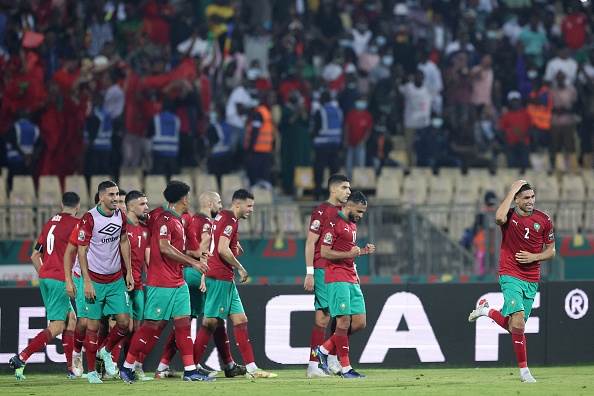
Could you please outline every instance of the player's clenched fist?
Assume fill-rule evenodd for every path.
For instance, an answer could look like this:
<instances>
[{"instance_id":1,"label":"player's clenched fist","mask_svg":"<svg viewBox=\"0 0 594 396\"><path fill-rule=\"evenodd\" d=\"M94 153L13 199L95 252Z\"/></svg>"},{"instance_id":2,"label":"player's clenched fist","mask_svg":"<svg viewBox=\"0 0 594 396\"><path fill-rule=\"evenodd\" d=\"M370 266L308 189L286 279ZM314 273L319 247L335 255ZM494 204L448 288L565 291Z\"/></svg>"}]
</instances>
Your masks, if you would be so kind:
<instances>
[{"instance_id":1,"label":"player's clenched fist","mask_svg":"<svg viewBox=\"0 0 594 396\"><path fill-rule=\"evenodd\" d=\"M357 246L355 246L351 248L350 252L352 255L352 257L356 257L361 255L361 249Z\"/></svg>"},{"instance_id":2,"label":"player's clenched fist","mask_svg":"<svg viewBox=\"0 0 594 396\"><path fill-rule=\"evenodd\" d=\"M362 249L361 254L371 254L375 253L376 248L374 244L369 243Z\"/></svg>"}]
</instances>

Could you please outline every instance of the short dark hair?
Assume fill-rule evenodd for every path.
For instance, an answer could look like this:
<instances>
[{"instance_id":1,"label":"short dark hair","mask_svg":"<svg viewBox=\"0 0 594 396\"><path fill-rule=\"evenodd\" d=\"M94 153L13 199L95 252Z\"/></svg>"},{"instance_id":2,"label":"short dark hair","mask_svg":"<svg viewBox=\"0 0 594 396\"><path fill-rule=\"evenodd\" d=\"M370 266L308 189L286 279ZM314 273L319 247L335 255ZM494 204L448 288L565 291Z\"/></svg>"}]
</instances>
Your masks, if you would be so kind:
<instances>
[{"instance_id":1,"label":"short dark hair","mask_svg":"<svg viewBox=\"0 0 594 396\"><path fill-rule=\"evenodd\" d=\"M241 200L254 199L254 195L250 192L244 189L239 189L234 192L232 197L232 201L239 200Z\"/></svg>"},{"instance_id":2,"label":"short dark hair","mask_svg":"<svg viewBox=\"0 0 594 396\"><path fill-rule=\"evenodd\" d=\"M182 181L172 180L167 185L163 193L164 197L168 203L177 203L185 196L190 192L190 186Z\"/></svg>"},{"instance_id":3,"label":"short dark hair","mask_svg":"<svg viewBox=\"0 0 594 396\"><path fill-rule=\"evenodd\" d=\"M126 196L127 194L127 192L125 190L121 189L119 189L119 191L118 195L121 196Z\"/></svg>"},{"instance_id":4,"label":"short dark hair","mask_svg":"<svg viewBox=\"0 0 594 396\"><path fill-rule=\"evenodd\" d=\"M117 187L117 184L114 182L110 180L107 180L100 183L99 184L97 190L98 193L101 193L107 190L108 188Z\"/></svg>"},{"instance_id":5,"label":"short dark hair","mask_svg":"<svg viewBox=\"0 0 594 396\"><path fill-rule=\"evenodd\" d=\"M99 193L97 192L94 197L94 203L97 204L99 203Z\"/></svg>"},{"instance_id":6,"label":"short dark hair","mask_svg":"<svg viewBox=\"0 0 594 396\"><path fill-rule=\"evenodd\" d=\"M367 205L368 201L366 196L360 191L355 191L350 194L350 195L347 201L352 202L358 204Z\"/></svg>"},{"instance_id":7,"label":"short dark hair","mask_svg":"<svg viewBox=\"0 0 594 396\"><path fill-rule=\"evenodd\" d=\"M78 194L74 192L65 192L62 197L62 203L64 207L75 208L80 202L80 198Z\"/></svg>"},{"instance_id":8,"label":"short dark hair","mask_svg":"<svg viewBox=\"0 0 594 396\"><path fill-rule=\"evenodd\" d=\"M142 192L137 190L133 190L129 192L128 192L125 197L125 203L127 206L129 202L139 198L146 197L146 195Z\"/></svg>"},{"instance_id":9,"label":"short dark hair","mask_svg":"<svg viewBox=\"0 0 594 396\"><path fill-rule=\"evenodd\" d=\"M350 182L350 180L346 175L340 174L334 174L330 176L328 180L328 188L330 189L331 186L335 184L346 182Z\"/></svg>"},{"instance_id":10,"label":"short dark hair","mask_svg":"<svg viewBox=\"0 0 594 396\"><path fill-rule=\"evenodd\" d=\"M525 191L532 190L534 190L530 183L527 183L523 185L522 186L514 196L515 199L520 193L521 193Z\"/></svg>"}]
</instances>

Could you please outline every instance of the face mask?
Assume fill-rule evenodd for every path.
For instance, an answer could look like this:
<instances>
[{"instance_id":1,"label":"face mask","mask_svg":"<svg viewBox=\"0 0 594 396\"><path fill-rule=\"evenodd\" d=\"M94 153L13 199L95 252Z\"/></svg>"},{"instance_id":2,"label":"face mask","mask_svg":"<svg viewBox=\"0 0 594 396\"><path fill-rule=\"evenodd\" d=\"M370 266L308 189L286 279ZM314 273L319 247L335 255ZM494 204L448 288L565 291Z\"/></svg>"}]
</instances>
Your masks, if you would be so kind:
<instances>
[{"instance_id":1,"label":"face mask","mask_svg":"<svg viewBox=\"0 0 594 396\"><path fill-rule=\"evenodd\" d=\"M359 100L360 101L356 101L355 104L356 109L361 110L365 110L367 107L367 103L368 102Z\"/></svg>"},{"instance_id":2,"label":"face mask","mask_svg":"<svg viewBox=\"0 0 594 396\"><path fill-rule=\"evenodd\" d=\"M382 62L384 65L389 67L390 66L393 64L393 56L389 55L384 55L382 58Z\"/></svg>"},{"instance_id":3,"label":"face mask","mask_svg":"<svg viewBox=\"0 0 594 396\"><path fill-rule=\"evenodd\" d=\"M433 118L431 121L433 127L437 129L441 128L443 125L443 119L441 118Z\"/></svg>"}]
</instances>

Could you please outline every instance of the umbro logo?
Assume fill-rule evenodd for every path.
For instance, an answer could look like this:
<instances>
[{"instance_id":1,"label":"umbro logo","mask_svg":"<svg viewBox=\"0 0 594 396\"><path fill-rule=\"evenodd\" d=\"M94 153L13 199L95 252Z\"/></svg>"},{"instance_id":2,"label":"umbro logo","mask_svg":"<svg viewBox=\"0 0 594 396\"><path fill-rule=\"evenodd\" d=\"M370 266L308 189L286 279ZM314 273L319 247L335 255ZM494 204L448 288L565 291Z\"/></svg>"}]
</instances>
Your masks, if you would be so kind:
<instances>
[{"instance_id":1,"label":"umbro logo","mask_svg":"<svg viewBox=\"0 0 594 396\"><path fill-rule=\"evenodd\" d=\"M109 236L113 236L121 230L121 226L116 224L110 223L97 232Z\"/></svg>"}]
</instances>

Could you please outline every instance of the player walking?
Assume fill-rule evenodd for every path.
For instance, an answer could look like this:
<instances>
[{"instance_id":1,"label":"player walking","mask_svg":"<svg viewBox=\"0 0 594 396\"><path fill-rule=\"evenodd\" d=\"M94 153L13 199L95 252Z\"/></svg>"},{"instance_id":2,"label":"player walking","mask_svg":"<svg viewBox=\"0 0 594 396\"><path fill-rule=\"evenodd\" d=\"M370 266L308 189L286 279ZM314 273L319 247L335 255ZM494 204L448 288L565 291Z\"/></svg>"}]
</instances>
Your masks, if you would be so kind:
<instances>
[{"instance_id":1,"label":"player walking","mask_svg":"<svg viewBox=\"0 0 594 396\"><path fill-rule=\"evenodd\" d=\"M248 273L237 258L240 248L238 240L238 234L239 220L248 218L254 210L254 196L243 188L234 192L232 199L232 210L223 210L216 217L213 224L213 238L210 245L210 255L208 259L209 269L206 275L206 299L204 307L204 318L195 341L194 352L196 361L200 361L208 345L211 336L228 316L234 326L234 335L249 377L254 378L274 378L277 374L267 372L258 368L255 362L253 350L248 334L247 323L247 317L244 312L243 306L234 281L234 270L237 269L242 283L248 279Z\"/></svg>"},{"instance_id":2,"label":"player walking","mask_svg":"<svg viewBox=\"0 0 594 396\"><path fill-rule=\"evenodd\" d=\"M84 346L87 358L88 379L89 383L102 383L96 370L96 357L102 359L105 365L105 371L110 376L117 374L117 368L111 357L111 350L129 333L130 305L127 291L133 290L134 284L131 262L130 244L128 239L126 216L117 208L118 188L113 181L104 181L98 185L99 204L84 215L79 224L78 247L78 257L84 285L85 307L87 318L87 328ZM115 315L117 324L109 333L104 347L97 352L99 342L97 334L102 316ZM121 263L122 257L126 268L126 282L122 279Z\"/></svg>"},{"instance_id":3,"label":"player walking","mask_svg":"<svg viewBox=\"0 0 594 396\"><path fill-rule=\"evenodd\" d=\"M363 217L367 209L367 199L363 193L357 191L350 195L345 206L336 217L332 218L324 225L322 245L320 251L322 258L328 260L325 276L325 281L327 285L329 310L332 317L336 319L336 329L333 335L316 350L323 369L328 372L328 355L331 350L336 349L341 365L341 376L349 379L366 377L353 369L350 364L349 353L349 327L352 334L366 327L366 311L364 298L361 290L354 260L358 256L375 253L375 248L374 244L368 244L363 248L358 247L356 243L357 233L357 224Z\"/></svg>"},{"instance_id":4,"label":"player walking","mask_svg":"<svg viewBox=\"0 0 594 396\"><path fill-rule=\"evenodd\" d=\"M73 379L72 366L72 352L74 341L74 330L76 323L76 318L69 298L66 292L63 260L70 233L79 220L75 217L79 209L80 199L75 192L65 192L62 198L62 211L45 224L36 242L31 258L39 277L40 289L46 310L46 316L50 323L47 328L36 335L24 350L9 360L10 367L15 370L15 376L17 380L25 380L26 378L23 373L27 359L34 353L40 351L59 334L62 334L62 342L67 361L68 377Z\"/></svg>"},{"instance_id":5,"label":"player walking","mask_svg":"<svg viewBox=\"0 0 594 396\"><path fill-rule=\"evenodd\" d=\"M222 200L217 192L203 192L199 198L200 210L191 219L187 227L187 254L198 259L208 252L212 237L212 221L218 214L222 208ZM191 311L191 318L199 318L203 315L206 286L204 274L191 267L185 267L184 272L184 278L189 287ZM213 335L216 347L223 364L226 377L233 377L246 374L245 366L236 364L231 355L230 346L224 322L220 321ZM172 330L167 341L156 372L155 378L165 378L170 371L169 364L177 349L175 339L175 332ZM200 365L195 355L195 362L198 368L198 372L204 375L216 376L216 371L211 371Z\"/></svg>"},{"instance_id":6,"label":"player walking","mask_svg":"<svg viewBox=\"0 0 594 396\"><path fill-rule=\"evenodd\" d=\"M535 191L525 180L518 180L513 183L509 192L496 211L496 221L502 231L502 239L499 264L499 281L504 298L504 304L501 311L490 309L487 300L480 300L477 308L470 313L468 320L472 323L482 316L488 316L503 328L510 332L520 372L520 381L532 383L536 382L527 365L526 339L524 332L525 324L529 317L538 288L538 284L540 277L540 262L555 257L555 249L553 223L547 214L534 208L535 202ZM513 202L515 207L511 208Z\"/></svg>"},{"instance_id":7,"label":"player walking","mask_svg":"<svg viewBox=\"0 0 594 396\"><path fill-rule=\"evenodd\" d=\"M162 331L170 319L174 320L175 335L184 366L183 381L201 381L210 379L199 374L194 363L192 339L190 333L190 298L187 284L183 278L183 266L192 266L203 273L208 269L207 265L185 254L185 235L180 215L188 210L190 186L182 182L172 180L164 190L164 195L170 206L154 221L151 238L151 254L146 283L146 299L144 321L141 327L133 336L125 362L120 371L120 376L127 384L135 381L133 369L140 353L147 355L157 342Z\"/></svg>"},{"instance_id":8,"label":"player walking","mask_svg":"<svg viewBox=\"0 0 594 396\"><path fill-rule=\"evenodd\" d=\"M315 323L312 330L310 341L310 354L309 363L306 374L308 378L327 377L326 373L318 367L318 362L316 351L326 338L326 329L330 321L330 317L328 304L327 287L324 279L327 261L320 256L320 247L322 243L320 236L322 226L326 223L329 218L334 218L347 200L351 192L349 179L345 175L335 174L330 177L328 181L329 197L327 201L322 203L315 208L312 213L306 241L305 253L306 263L306 274L304 284L304 289L309 292L314 291L315 295ZM334 351L330 351L329 360L330 370L338 374L341 368Z\"/></svg>"}]
</instances>

